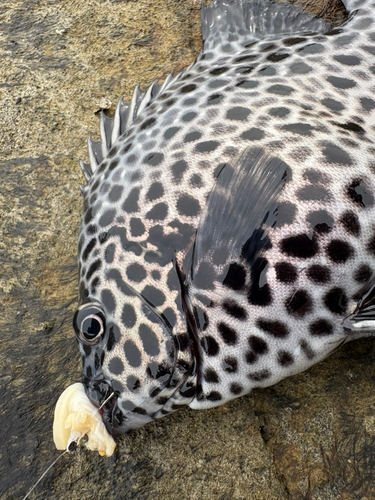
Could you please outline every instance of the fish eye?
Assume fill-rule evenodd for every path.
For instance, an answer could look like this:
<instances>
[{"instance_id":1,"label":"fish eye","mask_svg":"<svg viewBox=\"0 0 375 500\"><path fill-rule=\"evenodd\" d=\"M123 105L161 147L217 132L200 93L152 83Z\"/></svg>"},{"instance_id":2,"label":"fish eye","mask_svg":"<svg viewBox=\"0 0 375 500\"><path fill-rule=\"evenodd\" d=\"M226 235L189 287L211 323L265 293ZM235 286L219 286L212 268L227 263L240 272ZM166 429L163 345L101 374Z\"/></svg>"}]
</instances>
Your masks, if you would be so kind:
<instances>
[{"instance_id":1,"label":"fish eye","mask_svg":"<svg viewBox=\"0 0 375 500\"><path fill-rule=\"evenodd\" d=\"M74 316L73 325L77 337L82 341L88 343L97 343L105 331L105 316L103 311L99 304L89 303L78 308Z\"/></svg>"}]
</instances>

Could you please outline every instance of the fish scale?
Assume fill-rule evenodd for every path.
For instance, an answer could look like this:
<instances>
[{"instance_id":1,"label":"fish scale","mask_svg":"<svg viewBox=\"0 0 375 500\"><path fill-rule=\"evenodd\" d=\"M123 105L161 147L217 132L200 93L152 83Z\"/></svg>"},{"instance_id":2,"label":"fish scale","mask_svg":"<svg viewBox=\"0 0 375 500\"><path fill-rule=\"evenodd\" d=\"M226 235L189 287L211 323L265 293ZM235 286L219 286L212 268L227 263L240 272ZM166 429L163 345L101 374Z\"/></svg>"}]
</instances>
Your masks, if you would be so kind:
<instances>
[{"instance_id":1,"label":"fish scale","mask_svg":"<svg viewBox=\"0 0 375 500\"><path fill-rule=\"evenodd\" d=\"M97 407L114 391L116 396L103 407L103 422L114 436L141 426L187 405L196 409L209 408L250 392L255 387L267 387L320 361L344 342L375 333L373 297L375 242L374 215L374 95L375 1L345 1L352 17L339 29L330 30L329 24L290 5L263 0L215 0L202 10L203 50L191 66L176 76L170 75L162 85L154 83L145 94L137 86L131 104L120 101L113 120L101 114L101 142L89 142L90 164L80 163L88 184L83 187L84 209L79 238L80 298L74 324L83 360L83 381L88 396Z\"/></svg>"}]
</instances>

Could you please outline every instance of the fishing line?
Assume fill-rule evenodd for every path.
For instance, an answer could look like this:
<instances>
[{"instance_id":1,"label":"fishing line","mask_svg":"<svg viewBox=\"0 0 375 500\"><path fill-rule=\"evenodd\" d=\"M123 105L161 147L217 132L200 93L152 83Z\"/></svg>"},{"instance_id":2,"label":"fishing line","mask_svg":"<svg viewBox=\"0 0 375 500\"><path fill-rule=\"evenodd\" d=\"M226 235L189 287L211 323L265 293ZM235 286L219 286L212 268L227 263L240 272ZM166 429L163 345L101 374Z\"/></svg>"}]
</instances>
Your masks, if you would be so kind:
<instances>
[{"instance_id":1,"label":"fishing line","mask_svg":"<svg viewBox=\"0 0 375 500\"><path fill-rule=\"evenodd\" d=\"M58 461L65 453L69 453L74 452L77 448L78 443L80 439L81 438L76 438L76 439L70 442L68 441L67 449L62 452L50 465L31 488L23 498L22 500L26 500L32 492L40 482L50 470ZM116 393L112 392L109 397L105 400L97 410L97 412L101 410L103 407L115 394Z\"/></svg>"},{"instance_id":2,"label":"fishing line","mask_svg":"<svg viewBox=\"0 0 375 500\"><path fill-rule=\"evenodd\" d=\"M27 498L30 494L44 477L48 472L57 462L64 454L70 452L70 450L68 449L62 452L52 463L45 471L37 481L31 488L28 492L23 499L24 500L28 499Z\"/></svg>"}]
</instances>

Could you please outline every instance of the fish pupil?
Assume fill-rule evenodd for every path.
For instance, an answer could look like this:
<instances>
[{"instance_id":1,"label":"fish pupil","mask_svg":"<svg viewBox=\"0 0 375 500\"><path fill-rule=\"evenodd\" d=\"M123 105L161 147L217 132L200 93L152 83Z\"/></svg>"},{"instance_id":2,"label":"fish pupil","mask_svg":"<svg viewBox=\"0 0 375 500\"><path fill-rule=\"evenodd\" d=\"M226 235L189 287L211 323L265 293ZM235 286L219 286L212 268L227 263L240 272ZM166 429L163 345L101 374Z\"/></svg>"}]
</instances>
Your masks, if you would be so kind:
<instances>
[{"instance_id":1,"label":"fish pupil","mask_svg":"<svg viewBox=\"0 0 375 500\"><path fill-rule=\"evenodd\" d=\"M82 333L88 340L92 340L100 334L102 326L101 322L98 319L90 317L90 318L85 319L82 324Z\"/></svg>"}]
</instances>

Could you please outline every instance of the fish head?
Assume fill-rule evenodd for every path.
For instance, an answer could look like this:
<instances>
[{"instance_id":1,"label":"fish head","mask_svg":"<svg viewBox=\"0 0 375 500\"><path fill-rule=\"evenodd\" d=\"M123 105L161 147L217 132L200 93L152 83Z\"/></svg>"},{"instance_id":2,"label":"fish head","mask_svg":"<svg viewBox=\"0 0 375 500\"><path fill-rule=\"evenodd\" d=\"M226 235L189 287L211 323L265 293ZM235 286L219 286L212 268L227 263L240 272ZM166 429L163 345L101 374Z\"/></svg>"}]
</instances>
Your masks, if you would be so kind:
<instances>
[{"instance_id":1,"label":"fish head","mask_svg":"<svg viewBox=\"0 0 375 500\"><path fill-rule=\"evenodd\" d=\"M169 324L152 305L135 294L121 296L121 307L110 308L105 293L100 293L102 300L89 297L78 308L74 316L73 324L83 361L83 375L82 380L87 395L93 404L99 408L108 432L115 436L126 433L168 413L165 407L181 384L186 374L178 368L179 348Z\"/></svg>"}]
</instances>

